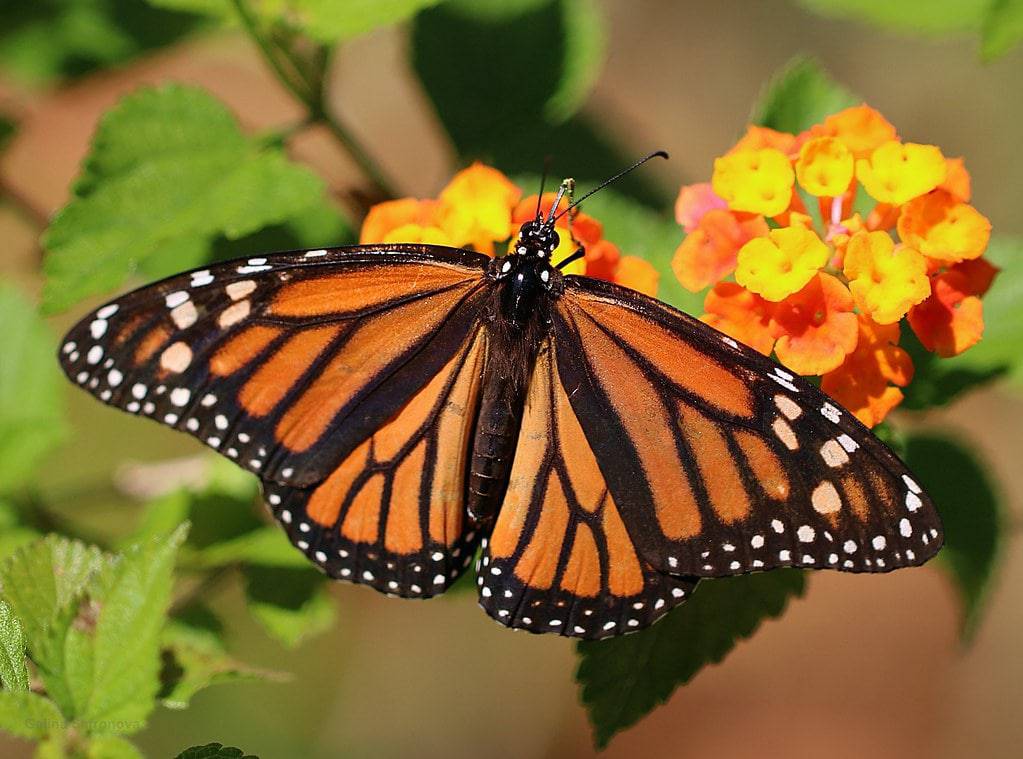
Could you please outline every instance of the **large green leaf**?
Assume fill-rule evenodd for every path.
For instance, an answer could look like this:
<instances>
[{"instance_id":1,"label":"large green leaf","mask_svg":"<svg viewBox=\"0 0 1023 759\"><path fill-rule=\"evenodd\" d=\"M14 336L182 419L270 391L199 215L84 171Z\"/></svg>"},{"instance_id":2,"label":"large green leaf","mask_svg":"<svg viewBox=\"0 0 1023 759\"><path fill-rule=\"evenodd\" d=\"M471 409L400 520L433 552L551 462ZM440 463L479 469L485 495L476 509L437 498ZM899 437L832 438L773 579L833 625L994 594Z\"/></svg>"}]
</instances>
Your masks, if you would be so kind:
<instances>
[{"instance_id":1,"label":"large green leaf","mask_svg":"<svg viewBox=\"0 0 1023 759\"><path fill-rule=\"evenodd\" d=\"M40 739L63 727L65 722L56 704L42 695L29 691L5 691L0 691L0 730L19 737Z\"/></svg>"},{"instance_id":2,"label":"large green leaf","mask_svg":"<svg viewBox=\"0 0 1023 759\"><path fill-rule=\"evenodd\" d=\"M796 134L823 120L827 116L855 104L857 100L854 95L832 79L814 59L800 56L792 60L771 77L750 117L753 123L787 133Z\"/></svg>"},{"instance_id":3,"label":"large green leaf","mask_svg":"<svg viewBox=\"0 0 1023 759\"><path fill-rule=\"evenodd\" d=\"M23 691L28 689L28 674L25 658L25 643L24 634L21 623L11 606L5 601L0 598L0 683L6 691Z\"/></svg>"},{"instance_id":4,"label":"large green leaf","mask_svg":"<svg viewBox=\"0 0 1023 759\"><path fill-rule=\"evenodd\" d=\"M302 641L325 630L333 623L335 616L335 607L327 589L329 583L323 575L310 567L299 569L272 567L248 566L244 568L246 598L250 612L272 637L292 648Z\"/></svg>"},{"instance_id":5,"label":"large green leaf","mask_svg":"<svg viewBox=\"0 0 1023 759\"><path fill-rule=\"evenodd\" d=\"M570 175L580 181L580 189L613 174L631 162L583 116L571 114L585 101L603 58L603 26L592 0L522 0L506 4L468 0L452 0L419 13L412 27L412 63L441 120L462 159L482 159L512 174L538 173L548 156L555 158L551 169L559 176ZM619 182L617 189L654 205L666 205L666 198L639 172Z\"/></svg>"},{"instance_id":6,"label":"large green leaf","mask_svg":"<svg viewBox=\"0 0 1023 759\"><path fill-rule=\"evenodd\" d=\"M950 438L926 434L915 434L908 437L904 453L906 462L933 499L943 522L945 542L939 556L942 565L949 573L960 595L963 609L962 639L969 642L978 627L987 595L994 577L1003 538L1004 520L1001 502L993 482L981 463L965 445Z\"/></svg>"},{"instance_id":7,"label":"large green leaf","mask_svg":"<svg viewBox=\"0 0 1023 759\"><path fill-rule=\"evenodd\" d=\"M4 5L3 22L0 26L0 65L7 72L29 83L42 84L56 78L77 76L125 61L145 51L172 43L200 26L201 17L188 13L175 12L151 7L136 0L34 0L30 2L9 2Z\"/></svg>"},{"instance_id":8,"label":"large green leaf","mask_svg":"<svg viewBox=\"0 0 1023 759\"><path fill-rule=\"evenodd\" d=\"M686 683L706 665L720 662L741 639L750 637L764 620L781 615L790 599L804 593L804 576L799 570L777 570L772 572L704 581L686 604L674 610L654 626L634 634L592 642L583 642L578 645L580 660L576 678L582 688L582 700L589 713L597 746L603 748L616 733L632 725L671 695L677 687Z\"/></svg>"},{"instance_id":9,"label":"large green leaf","mask_svg":"<svg viewBox=\"0 0 1023 759\"><path fill-rule=\"evenodd\" d=\"M5 358L0 363L0 493L7 492L31 480L41 459L66 437L67 429L63 416L64 381L55 358L56 339L37 315L34 305L12 285L0 282L0 354Z\"/></svg>"},{"instance_id":10,"label":"large green leaf","mask_svg":"<svg viewBox=\"0 0 1023 759\"><path fill-rule=\"evenodd\" d=\"M66 678L68 666L65 653L65 640L78 608L78 602L90 580L110 560L99 549L57 536L50 536L17 550L0 567L0 583L5 598L22 624L29 653L48 693L66 715L74 715L74 702Z\"/></svg>"},{"instance_id":11,"label":"large green leaf","mask_svg":"<svg viewBox=\"0 0 1023 759\"><path fill-rule=\"evenodd\" d=\"M67 633L68 681L75 700L77 718L85 731L94 735L125 734L141 729L154 705L159 686L160 635L171 593L173 568L177 551L187 534L187 525L183 525L169 536L130 548L93 579L74 625Z\"/></svg>"},{"instance_id":12,"label":"large green leaf","mask_svg":"<svg viewBox=\"0 0 1023 759\"><path fill-rule=\"evenodd\" d=\"M125 98L102 119L72 201L59 212L43 238L48 252L45 262L44 308L50 312L65 309L86 296L105 292L121 284L136 268L155 258L164 270L194 267L209 259L211 243L221 236L234 240L323 206L323 182L307 169L289 161L278 147L246 138L225 106L205 91L192 87L172 85L141 90Z\"/></svg>"}]
</instances>

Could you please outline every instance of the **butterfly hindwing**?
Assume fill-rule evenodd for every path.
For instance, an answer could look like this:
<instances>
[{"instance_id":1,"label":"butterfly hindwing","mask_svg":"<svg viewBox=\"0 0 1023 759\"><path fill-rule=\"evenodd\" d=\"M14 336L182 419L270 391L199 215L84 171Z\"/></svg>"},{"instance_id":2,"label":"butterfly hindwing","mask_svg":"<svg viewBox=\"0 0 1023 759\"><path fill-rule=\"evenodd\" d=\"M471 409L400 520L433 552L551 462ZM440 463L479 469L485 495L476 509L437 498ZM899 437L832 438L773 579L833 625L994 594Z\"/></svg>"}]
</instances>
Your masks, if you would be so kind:
<instances>
[{"instance_id":1,"label":"butterfly hindwing","mask_svg":"<svg viewBox=\"0 0 1023 759\"><path fill-rule=\"evenodd\" d=\"M368 585L387 593L408 597L428 597L444 592L470 563L480 539L466 520L464 474L479 406L480 388L487 347L484 331L478 327L442 369L397 412L351 453L319 485L303 489L264 481L264 498L294 544L331 577Z\"/></svg>"},{"instance_id":2,"label":"butterfly hindwing","mask_svg":"<svg viewBox=\"0 0 1023 759\"><path fill-rule=\"evenodd\" d=\"M696 582L655 571L638 553L568 400L568 391L557 375L555 349L549 341L540 351L530 384L507 493L477 568L480 604L490 616L508 627L593 639L636 630L650 625L689 596Z\"/></svg>"},{"instance_id":3,"label":"butterfly hindwing","mask_svg":"<svg viewBox=\"0 0 1023 759\"><path fill-rule=\"evenodd\" d=\"M412 396L457 352L476 323L483 300L483 271L488 259L480 254L428 246L402 245L302 251L227 263L181 275L131 293L101 307L70 330L59 356L67 376L104 402L188 432L261 477L298 486L315 484Z\"/></svg>"},{"instance_id":4,"label":"butterfly hindwing","mask_svg":"<svg viewBox=\"0 0 1023 759\"><path fill-rule=\"evenodd\" d=\"M933 505L895 455L853 417L814 386L704 324L642 295L605 283L568 276L565 295L558 301L554 329L559 371L570 398L642 557L658 570L679 574L712 577L787 566L873 572L920 564L935 554L941 544L941 524Z\"/></svg>"}]
</instances>

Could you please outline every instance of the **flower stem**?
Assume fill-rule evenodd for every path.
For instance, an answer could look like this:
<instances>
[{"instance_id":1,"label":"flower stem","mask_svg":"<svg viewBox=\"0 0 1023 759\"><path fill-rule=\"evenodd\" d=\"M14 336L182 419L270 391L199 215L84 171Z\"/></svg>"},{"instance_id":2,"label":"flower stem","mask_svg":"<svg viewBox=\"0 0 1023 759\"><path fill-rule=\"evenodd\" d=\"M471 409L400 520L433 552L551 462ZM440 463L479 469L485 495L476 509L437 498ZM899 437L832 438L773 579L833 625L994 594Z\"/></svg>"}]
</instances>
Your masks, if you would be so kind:
<instances>
[{"instance_id":1,"label":"flower stem","mask_svg":"<svg viewBox=\"0 0 1023 759\"><path fill-rule=\"evenodd\" d=\"M257 46L266 61L282 84L307 108L310 122L324 125L354 160L374 188L374 194L382 199L396 198L394 187L369 153L346 126L335 116L329 113L324 100L323 73L329 60L329 55L322 55L318 62L324 69L314 73L307 72L292 56L290 51L276 44L262 32L258 21L244 0L231 0L246 32Z\"/></svg>"}]
</instances>

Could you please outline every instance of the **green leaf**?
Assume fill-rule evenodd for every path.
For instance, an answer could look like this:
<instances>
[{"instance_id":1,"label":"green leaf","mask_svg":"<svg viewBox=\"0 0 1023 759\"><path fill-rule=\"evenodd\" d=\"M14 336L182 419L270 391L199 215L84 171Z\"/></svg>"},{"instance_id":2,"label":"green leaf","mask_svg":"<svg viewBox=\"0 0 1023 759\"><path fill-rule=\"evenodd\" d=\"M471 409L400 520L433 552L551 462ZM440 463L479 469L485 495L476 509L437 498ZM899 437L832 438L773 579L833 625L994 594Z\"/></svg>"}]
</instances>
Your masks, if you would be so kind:
<instances>
[{"instance_id":1,"label":"green leaf","mask_svg":"<svg viewBox=\"0 0 1023 759\"><path fill-rule=\"evenodd\" d=\"M196 605L185 610L169 621L161 636L162 649L161 687L158 698L166 708L184 709L194 694L212 685L249 680L282 680L284 675L257 669L236 660L226 652L222 639L223 631L221 622L207 607Z\"/></svg>"},{"instance_id":2,"label":"green leaf","mask_svg":"<svg viewBox=\"0 0 1023 759\"><path fill-rule=\"evenodd\" d=\"M321 42L330 43L348 40L379 28L407 20L423 9L437 4L441 0L346 0L342 3L332 0L290 0L289 21L294 19L304 32Z\"/></svg>"},{"instance_id":3,"label":"green leaf","mask_svg":"<svg viewBox=\"0 0 1023 759\"><path fill-rule=\"evenodd\" d=\"M943 522L945 542L939 554L940 564L949 574L960 595L963 611L961 635L964 642L969 642L977 630L1002 547L1004 527L1003 505L993 482L982 464L966 446L950 438L928 434L916 434L908 437L904 458L907 464L933 499Z\"/></svg>"},{"instance_id":4,"label":"green leaf","mask_svg":"<svg viewBox=\"0 0 1023 759\"><path fill-rule=\"evenodd\" d=\"M548 155L557 158L552 171L560 176L570 175L579 180L580 190L619 171L635 157L626 156L581 115L570 115L584 102L602 61L602 23L590 0L575 7L570 0L520 0L507 4L469 0L451 0L417 14L412 27L412 64L462 160L481 159L511 174L539 173ZM653 205L666 207L668 198L652 185L647 175L637 171L617 184L616 189Z\"/></svg>"},{"instance_id":5,"label":"green leaf","mask_svg":"<svg viewBox=\"0 0 1023 759\"><path fill-rule=\"evenodd\" d=\"M981 52L982 58L986 61L990 61L1005 54L1023 39L1023 0L992 0L988 14L983 23Z\"/></svg>"},{"instance_id":6,"label":"green leaf","mask_svg":"<svg viewBox=\"0 0 1023 759\"><path fill-rule=\"evenodd\" d=\"M129 741L119 736L110 735L97 737L90 740L85 755L87 759L144 759L143 755L137 747Z\"/></svg>"},{"instance_id":7,"label":"green leaf","mask_svg":"<svg viewBox=\"0 0 1023 759\"><path fill-rule=\"evenodd\" d=\"M0 363L0 492L7 492L31 480L41 459L66 438L67 428L63 415L64 381L55 358L56 340L37 314L34 305L10 284L0 282L0 323L4 324L0 336L0 353L7 358Z\"/></svg>"},{"instance_id":8,"label":"green leaf","mask_svg":"<svg viewBox=\"0 0 1023 759\"><path fill-rule=\"evenodd\" d=\"M20 621L9 604L0 598L0 682L5 690L12 691L23 691L28 689L28 672L25 660L25 643L23 630Z\"/></svg>"},{"instance_id":9,"label":"green leaf","mask_svg":"<svg viewBox=\"0 0 1023 759\"><path fill-rule=\"evenodd\" d=\"M585 211L603 223L603 236L617 245L624 255L637 255L652 263L660 275L657 298L688 313L698 316L703 312L704 293L691 293L679 283L671 268L671 260L684 235L682 230L675 220L666 214L658 213L608 187L584 202Z\"/></svg>"},{"instance_id":10,"label":"green leaf","mask_svg":"<svg viewBox=\"0 0 1023 759\"><path fill-rule=\"evenodd\" d=\"M78 76L131 59L146 51L170 44L199 27L201 19L195 15L152 8L135 0L37 0L33 2L5 3L4 22L0 27L0 65L5 71L30 84L43 84L57 78Z\"/></svg>"},{"instance_id":11,"label":"green leaf","mask_svg":"<svg viewBox=\"0 0 1023 759\"><path fill-rule=\"evenodd\" d=\"M904 32L936 35L979 30L991 0L899 0L895 2L888 0L798 0L802 5L827 17L869 22L879 26Z\"/></svg>"},{"instance_id":12,"label":"green leaf","mask_svg":"<svg viewBox=\"0 0 1023 759\"><path fill-rule=\"evenodd\" d=\"M42 534L24 522L22 512L12 503L0 498L0 563L18 549L40 538Z\"/></svg>"},{"instance_id":13,"label":"green leaf","mask_svg":"<svg viewBox=\"0 0 1023 759\"><path fill-rule=\"evenodd\" d=\"M833 80L814 59L800 56L793 59L772 76L761 95L750 119L753 123L779 131L797 134L822 120L827 116L857 103L857 97Z\"/></svg>"},{"instance_id":14,"label":"green leaf","mask_svg":"<svg viewBox=\"0 0 1023 759\"><path fill-rule=\"evenodd\" d=\"M200 746L194 746L187 749L178 755L175 759L259 759L257 756L244 753L242 750L235 747L226 747L219 743L212 743Z\"/></svg>"},{"instance_id":15,"label":"green leaf","mask_svg":"<svg viewBox=\"0 0 1023 759\"><path fill-rule=\"evenodd\" d=\"M304 640L322 632L331 626L335 617L335 607L327 588L329 583L324 576L312 568L295 569L248 566L244 568L246 598L250 612L271 636L286 646L294 647Z\"/></svg>"},{"instance_id":16,"label":"green leaf","mask_svg":"<svg viewBox=\"0 0 1023 759\"><path fill-rule=\"evenodd\" d=\"M686 683L706 665L720 662L741 639L750 637L764 619L780 616L791 598L802 595L804 588L804 574L795 570L778 570L766 573L703 581L688 602L670 613L654 626L634 634L578 644L580 662L575 678L582 688L582 700L589 714L597 747L604 748L615 734L633 724L670 696L677 687Z\"/></svg>"},{"instance_id":17,"label":"green leaf","mask_svg":"<svg viewBox=\"0 0 1023 759\"><path fill-rule=\"evenodd\" d=\"M74 702L66 678L68 663L65 658L65 640L77 610L78 602L90 580L110 559L98 549L75 541L52 535L18 550L0 565L0 583L5 598L22 624L29 653L48 693L66 715L74 715Z\"/></svg>"},{"instance_id":18,"label":"green leaf","mask_svg":"<svg viewBox=\"0 0 1023 759\"><path fill-rule=\"evenodd\" d=\"M924 409L946 404L965 391L1003 377L1017 384L1023 383L1023 321L1018 316L1019 304L1023 298L1023 239L996 235L991 241L985 257L1001 269L988 293L983 296L984 334L980 342L957 357L941 358L923 348L910 329L904 329L900 343L911 355L915 368L914 380L905 389L904 407L910 409Z\"/></svg>"},{"instance_id":19,"label":"green leaf","mask_svg":"<svg viewBox=\"0 0 1023 759\"><path fill-rule=\"evenodd\" d=\"M57 705L49 699L31 691L12 691L2 690L0 694L0 729L12 735L23 738L36 739L44 738L49 734L64 727L65 721Z\"/></svg>"},{"instance_id":20,"label":"green leaf","mask_svg":"<svg viewBox=\"0 0 1023 759\"><path fill-rule=\"evenodd\" d=\"M78 721L86 732L93 735L125 734L141 729L154 705L159 686L160 634L170 597L175 556L187 533L187 525L182 525L168 537L130 548L95 578L67 637L66 650L75 656L69 656L69 683L76 702Z\"/></svg>"},{"instance_id":21,"label":"green leaf","mask_svg":"<svg viewBox=\"0 0 1023 759\"><path fill-rule=\"evenodd\" d=\"M84 297L117 288L138 266L180 269L201 262L205 248L220 236L235 240L304 213L323 204L323 182L309 170L289 161L279 149L245 137L225 106L202 89L177 85L143 89L125 98L103 117L72 201L58 213L44 236L46 282L43 299L46 312L62 311Z\"/></svg>"}]
</instances>

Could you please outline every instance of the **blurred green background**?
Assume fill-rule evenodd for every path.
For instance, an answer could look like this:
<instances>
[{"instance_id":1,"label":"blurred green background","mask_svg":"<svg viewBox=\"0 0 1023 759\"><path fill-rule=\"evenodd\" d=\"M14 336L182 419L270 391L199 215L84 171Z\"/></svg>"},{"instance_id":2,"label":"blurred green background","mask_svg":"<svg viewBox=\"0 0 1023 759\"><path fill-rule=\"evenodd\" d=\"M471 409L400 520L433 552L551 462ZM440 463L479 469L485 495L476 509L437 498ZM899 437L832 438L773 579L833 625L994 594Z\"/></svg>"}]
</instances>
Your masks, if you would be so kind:
<instances>
[{"instance_id":1,"label":"blurred green background","mask_svg":"<svg viewBox=\"0 0 1023 759\"><path fill-rule=\"evenodd\" d=\"M485 34L442 3L408 23L350 36L330 62L327 102L400 195L433 196L468 157L483 157L511 174L535 174L549 152L556 172L587 182L604 176L627 159L663 147L673 159L644 169L624 191L667 216L679 184L708 178L713 158L734 143L768 77L797 54L811 54L841 83L879 109L907 140L936 144L949 156L964 155L973 178L974 201L1000 234L1023 235L1019 190L1023 176L1023 101L1019 96L1023 49L983 63L979 16L965 11L989 3L920 3L919 28L884 28L834 12L847 3L630 0L569 3L567 12L541 0L505 4L491 0L478 6L493 19ZM716 667L707 668L659 709L614 740L603 756L1018 756L1023 740L1023 660L1019 647L1023 602L1015 589L1022 580L1023 402L1017 385L1002 382L970 393L948 408L899 418L909 429L940 429L983 457L998 483L1008 518L1001 563L980 626L968 648L958 641L958 601L948 581L930 566L879 577L815 573L804 596ZM223 619L232 655L257 667L291 674L290 680L233 683L203 691L182 712L159 707L135 743L151 757L173 756L189 745L216 740L264 757L386 757L409 756L580 757L595 753L574 680L575 650L569 640L509 632L489 621L468 593L426 602L400 602L354 586L332 585L337 617L294 649L284 646L252 623L240 583L223 582L206 599ZM303 110L238 28L129 0L16 2L0 11L0 113L16 125L0 158L0 265L4 279L34 298L41 290L39 234L49 216L66 203L99 119L119 98L143 85L179 82L203 86L227 104L249 134L287 128L303 118ZM52 526L104 537L128 534L140 517L139 501L124 494L140 476L131 465L197 455L200 446L184 436L130 419L76 392L67 395L71 433L39 470L34 494L51 506ZM332 203L354 220L378 191L328 129L316 125L289 139L287 154L325 180ZM557 30L573 12L573 24L598 24L604 33L565 39ZM32 745L0 734L0 756L32 756ZM58 333L86 311L82 305L49 321ZM215 5L214 0L172 0L160 4L183 8ZM530 15L529 25L506 23L510 6ZM882 20L888 3L860 3ZM505 58L521 62L521 70L495 67ZM669 259L675 244L645 254ZM960 23L934 21L961 12Z\"/></svg>"}]
</instances>

